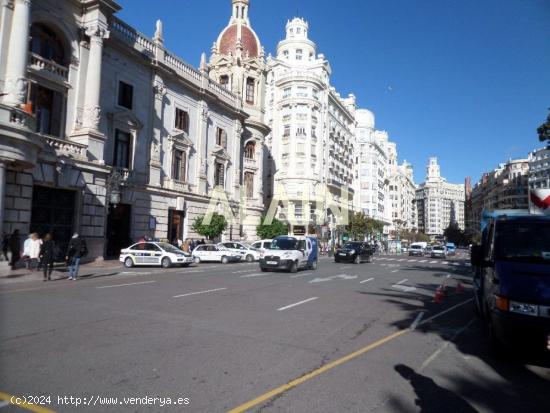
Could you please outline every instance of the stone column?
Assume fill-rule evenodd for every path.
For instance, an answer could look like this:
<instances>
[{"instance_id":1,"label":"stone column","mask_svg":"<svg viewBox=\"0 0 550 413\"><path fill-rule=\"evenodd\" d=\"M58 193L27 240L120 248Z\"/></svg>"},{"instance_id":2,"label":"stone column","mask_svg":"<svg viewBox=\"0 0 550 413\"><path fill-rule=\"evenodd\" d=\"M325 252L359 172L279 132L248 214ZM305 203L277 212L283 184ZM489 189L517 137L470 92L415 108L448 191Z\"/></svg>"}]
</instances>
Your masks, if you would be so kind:
<instances>
[{"instance_id":1,"label":"stone column","mask_svg":"<svg viewBox=\"0 0 550 413\"><path fill-rule=\"evenodd\" d=\"M166 164L170 158L166 156L168 149L162 141L164 100L167 90L161 78L156 75L153 86L154 102L154 114L150 156L149 167L149 184L153 186L161 186L161 166L162 162L161 155L164 154L164 161L168 171L170 171L170 164Z\"/></svg>"},{"instance_id":2,"label":"stone column","mask_svg":"<svg viewBox=\"0 0 550 413\"><path fill-rule=\"evenodd\" d=\"M3 236L4 226L3 228L4 218L5 195L6 179L6 164L0 161L0 236L4 237Z\"/></svg>"},{"instance_id":3,"label":"stone column","mask_svg":"<svg viewBox=\"0 0 550 413\"><path fill-rule=\"evenodd\" d=\"M8 47L8 53L6 73L6 82L4 90L5 95L4 102L10 105L17 106L25 103L28 82L26 78L26 73L30 24L30 16L31 0L15 0L15 3L12 20L12 27Z\"/></svg>"},{"instance_id":4,"label":"stone column","mask_svg":"<svg viewBox=\"0 0 550 413\"><path fill-rule=\"evenodd\" d=\"M109 32L102 24L95 24L86 28L86 33L90 38L90 49L88 63L86 82L86 86L83 121L83 128L98 131L101 116L100 105L101 72L102 66L102 61L103 39L109 37Z\"/></svg>"},{"instance_id":5,"label":"stone column","mask_svg":"<svg viewBox=\"0 0 550 413\"><path fill-rule=\"evenodd\" d=\"M208 145L209 144L208 137L208 131L209 109L207 103L201 100L199 107L199 126L197 131L196 150L197 161L196 166L196 174L198 185L198 194L206 194L208 189L207 181Z\"/></svg>"}]
</instances>

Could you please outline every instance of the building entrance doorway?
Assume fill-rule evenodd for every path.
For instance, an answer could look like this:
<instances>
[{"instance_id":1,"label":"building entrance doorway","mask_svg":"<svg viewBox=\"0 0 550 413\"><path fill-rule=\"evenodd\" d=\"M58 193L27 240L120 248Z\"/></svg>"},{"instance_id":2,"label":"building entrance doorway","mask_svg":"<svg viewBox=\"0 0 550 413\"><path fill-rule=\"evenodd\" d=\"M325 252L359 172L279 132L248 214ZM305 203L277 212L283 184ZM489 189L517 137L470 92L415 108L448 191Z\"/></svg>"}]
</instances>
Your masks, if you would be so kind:
<instances>
[{"instance_id":1,"label":"building entrance doorway","mask_svg":"<svg viewBox=\"0 0 550 413\"><path fill-rule=\"evenodd\" d=\"M185 213L181 211L178 211L171 209L169 211L169 220L168 239L171 244L177 245L177 240L183 240L183 228Z\"/></svg>"},{"instance_id":2,"label":"building entrance doorway","mask_svg":"<svg viewBox=\"0 0 550 413\"><path fill-rule=\"evenodd\" d=\"M114 258L118 258L121 250L130 246L132 242L130 236L131 209L131 205L125 204L117 204L115 207L110 206L107 218L107 245L105 255L105 259Z\"/></svg>"},{"instance_id":3,"label":"building entrance doorway","mask_svg":"<svg viewBox=\"0 0 550 413\"><path fill-rule=\"evenodd\" d=\"M73 233L74 227L74 213L76 205L76 192L69 190L49 188L50 187L33 186L32 207L30 229L31 233L37 232L41 238L49 232L57 245L59 253L55 260L63 260L70 239Z\"/></svg>"}]
</instances>

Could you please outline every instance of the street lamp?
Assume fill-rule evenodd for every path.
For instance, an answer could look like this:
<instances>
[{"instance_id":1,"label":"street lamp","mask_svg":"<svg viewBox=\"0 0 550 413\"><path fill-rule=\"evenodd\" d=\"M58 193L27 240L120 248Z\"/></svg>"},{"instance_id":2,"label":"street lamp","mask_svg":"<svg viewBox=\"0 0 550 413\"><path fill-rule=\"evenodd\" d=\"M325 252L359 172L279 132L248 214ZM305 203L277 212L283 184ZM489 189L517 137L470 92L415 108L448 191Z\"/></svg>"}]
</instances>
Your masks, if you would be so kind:
<instances>
[{"instance_id":1,"label":"street lamp","mask_svg":"<svg viewBox=\"0 0 550 413\"><path fill-rule=\"evenodd\" d=\"M108 204L115 208L121 202L122 188L123 187L127 177L125 171L121 171L118 169L113 169L111 173L107 178L107 193Z\"/></svg>"}]
</instances>

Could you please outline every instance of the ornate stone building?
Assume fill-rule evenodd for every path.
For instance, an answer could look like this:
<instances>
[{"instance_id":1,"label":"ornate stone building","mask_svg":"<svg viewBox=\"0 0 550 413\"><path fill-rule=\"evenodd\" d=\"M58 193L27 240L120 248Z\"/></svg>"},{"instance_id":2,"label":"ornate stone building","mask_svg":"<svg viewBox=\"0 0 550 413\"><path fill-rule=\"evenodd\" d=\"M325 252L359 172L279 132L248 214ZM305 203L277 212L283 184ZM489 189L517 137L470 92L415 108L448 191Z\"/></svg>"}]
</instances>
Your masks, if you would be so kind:
<instances>
[{"instance_id":1,"label":"ornate stone building","mask_svg":"<svg viewBox=\"0 0 550 413\"><path fill-rule=\"evenodd\" d=\"M255 101L243 104L240 93L234 93L207 75L205 61L199 71L173 54L164 45L161 22L157 23L154 38L148 38L117 18L118 4L111 0L13 0L3 2L0 13L0 62L0 87L3 95L0 107L0 222L3 232L51 232L62 246L75 231L87 238L91 258L116 256L120 248L145 235L168 240L199 236L192 231L192 220L206 211L215 188L223 188L227 194L231 223L224 237L237 238L248 236L240 221L241 185L248 169L243 173L243 162L261 177L261 163L251 164L250 159L259 161L262 156L261 142L266 132L259 113L254 118L252 109L261 107L263 77L260 44L252 42L248 54L257 46L258 66L249 69L257 75ZM262 196L251 196L258 199L244 214L259 215ZM261 181L256 180L254 194L261 189ZM251 67L254 63L241 55L242 61ZM251 151L247 145L248 141L259 145Z\"/></svg>"}]
</instances>

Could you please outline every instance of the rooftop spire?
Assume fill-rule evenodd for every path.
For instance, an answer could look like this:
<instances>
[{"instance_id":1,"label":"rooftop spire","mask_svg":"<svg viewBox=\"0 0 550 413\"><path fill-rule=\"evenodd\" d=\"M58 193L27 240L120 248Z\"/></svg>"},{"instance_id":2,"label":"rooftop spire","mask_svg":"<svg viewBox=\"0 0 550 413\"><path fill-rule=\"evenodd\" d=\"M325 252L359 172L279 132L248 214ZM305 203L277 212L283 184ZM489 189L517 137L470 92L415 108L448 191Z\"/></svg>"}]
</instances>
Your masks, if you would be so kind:
<instances>
[{"instance_id":1,"label":"rooftop spire","mask_svg":"<svg viewBox=\"0 0 550 413\"><path fill-rule=\"evenodd\" d=\"M234 21L239 21L249 26L248 7L249 9L249 0L232 0L232 15L230 24L236 22Z\"/></svg>"}]
</instances>

